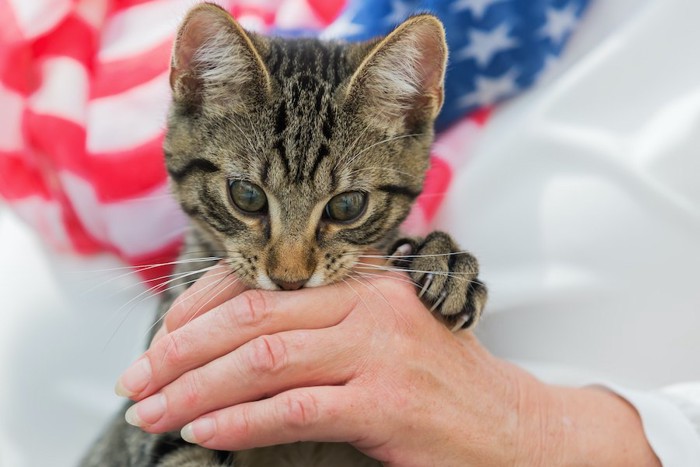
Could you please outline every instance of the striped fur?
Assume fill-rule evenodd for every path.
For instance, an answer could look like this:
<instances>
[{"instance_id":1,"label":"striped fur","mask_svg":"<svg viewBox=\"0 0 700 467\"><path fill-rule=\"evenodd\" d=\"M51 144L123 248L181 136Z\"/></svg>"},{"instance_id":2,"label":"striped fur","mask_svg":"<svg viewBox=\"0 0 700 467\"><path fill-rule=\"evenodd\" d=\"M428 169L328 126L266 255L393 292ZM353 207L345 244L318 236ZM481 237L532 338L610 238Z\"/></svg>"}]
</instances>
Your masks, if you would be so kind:
<instances>
[{"instance_id":1,"label":"striped fur","mask_svg":"<svg viewBox=\"0 0 700 467\"><path fill-rule=\"evenodd\" d=\"M429 254L412 265L413 269L437 272L424 289L426 303L436 305L438 315L451 319L467 311L462 322L475 323L486 296L482 283L476 280L477 264L471 255L446 255L459 251L447 234L436 233L423 239L398 239L398 228L422 189L433 133L433 123L442 103L442 84L447 54L442 27L433 16L422 15L411 18L384 39L358 44L299 39L266 38L244 31L224 10L206 4L193 8L180 28L173 53L171 81L173 98L164 150L173 190L193 224L185 250L187 257L224 255L236 275L250 286L274 290L294 283L310 287L335 282L348 275L361 254L369 250L389 251L392 245L409 244L416 252ZM381 464L343 444L303 443L252 450L230 455L188 445L175 434L150 435L126 424L121 414L86 459L83 466L119 465L168 467L177 465L244 466L377 466ZM333 196L349 191L366 193L367 206L359 217L348 222L335 222L324 215L324 208ZM268 203L261 213L244 212L232 202L228 184L237 180L252 183L263 189ZM167 296L160 312L165 311L181 287ZM411 273L415 281L426 281L428 276ZM453 278L444 275L458 270Z\"/></svg>"}]
</instances>

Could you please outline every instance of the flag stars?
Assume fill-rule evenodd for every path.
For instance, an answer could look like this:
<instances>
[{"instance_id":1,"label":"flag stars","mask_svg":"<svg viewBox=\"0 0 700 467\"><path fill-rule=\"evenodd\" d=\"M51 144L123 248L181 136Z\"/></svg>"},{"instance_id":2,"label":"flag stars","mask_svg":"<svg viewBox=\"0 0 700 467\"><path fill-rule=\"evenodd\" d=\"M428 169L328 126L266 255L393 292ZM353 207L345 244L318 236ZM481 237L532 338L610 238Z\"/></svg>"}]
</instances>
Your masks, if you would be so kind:
<instances>
[{"instance_id":1,"label":"flag stars","mask_svg":"<svg viewBox=\"0 0 700 467\"><path fill-rule=\"evenodd\" d=\"M470 40L468 45L458 51L456 55L457 59L475 59L478 65L482 67L488 65L496 53L513 48L517 46L517 41L509 36L509 28L507 24L503 24L489 32L485 32L474 29L469 36Z\"/></svg>"},{"instance_id":2,"label":"flag stars","mask_svg":"<svg viewBox=\"0 0 700 467\"><path fill-rule=\"evenodd\" d=\"M495 3L505 1L503 0L459 0L451 5L451 10L457 12L467 10L471 11L472 14L475 19L479 19L483 17L490 6L491 6Z\"/></svg>"},{"instance_id":3,"label":"flag stars","mask_svg":"<svg viewBox=\"0 0 700 467\"><path fill-rule=\"evenodd\" d=\"M347 12L338 18L319 35L321 39L326 40L352 37L363 33L365 28L360 24L354 23L355 15L353 11L345 11Z\"/></svg>"},{"instance_id":4,"label":"flag stars","mask_svg":"<svg viewBox=\"0 0 700 467\"><path fill-rule=\"evenodd\" d=\"M458 102L458 105L463 108L474 106L481 106L493 104L497 101L514 94L519 88L516 82L517 76L517 72L512 69L497 77L476 76L476 89L472 92L461 97Z\"/></svg>"},{"instance_id":5,"label":"flag stars","mask_svg":"<svg viewBox=\"0 0 700 467\"><path fill-rule=\"evenodd\" d=\"M569 4L568 6L559 10L551 8L546 11L546 21L540 32L542 36L549 37L554 44L558 45L573 31L578 21L575 5Z\"/></svg>"},{"instance_id":6,"label":"flag stars","mask_svg":"<svg viewBox=\"0 0 700 467\"><path fill-rule=\"evenodd\" d=\"M402 0L391 0L391 11L390 15L385 18L385 23L392 25L396 25L402 22L410 16L415 10L411 4L410 6L410 2L405 2Z\"/></svg>"}]
</instances>

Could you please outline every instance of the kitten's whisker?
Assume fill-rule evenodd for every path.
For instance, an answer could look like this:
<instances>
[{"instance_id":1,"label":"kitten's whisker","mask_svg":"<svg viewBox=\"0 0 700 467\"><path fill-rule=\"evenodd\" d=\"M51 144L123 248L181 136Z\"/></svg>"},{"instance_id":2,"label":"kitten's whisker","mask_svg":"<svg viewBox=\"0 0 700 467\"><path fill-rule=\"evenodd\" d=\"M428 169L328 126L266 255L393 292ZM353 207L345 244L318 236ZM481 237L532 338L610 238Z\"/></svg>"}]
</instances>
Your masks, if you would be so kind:
<instances>
[{"instance_id":1,"label":"kitten's whisker","mask_svg":"<svg viewBox=\"0 0 700 467\"><path fill-rule=\"evenodd\" d=\"M400 313L396 309L389 301L381 291L370 281L364 280L366 281L361 281L355 277L351 275L349 277L366 286L370 291L374 291L374 293L379 295L384 302L403 320L405 324L408 324L408 320ZM370 286L373 289L369 289Z\"/></svg>"},{"instance_id":2,"label":"kitten's whisker","mask_svg":"<svg viewBox=\"0 0 700 467\"><path fill-rule=\"evenodd\" d=\"M378 167L383 171L390 171L398 173L407 177L414 178L419 180L423 180L424 176L422 175L411 174L411 173L394 168L382 166L380 167L377 166L373 167L364 167L358 168L348 173L349 176L352 176L362 172L369 171L375 171Z\"/></svg>"},{"instance_id":3,"label":"kitten's whisker","mask_svg":"<svg viewBox=\"0 0 700 467\"><path fill-rule=\"evenodd\" d=\"M420 133L416 134L407 134L399 135L387 138L374 143L355 154L346 162L343 163L348 166L363 154L369 150L381 144L385 144L394 141L405 138L422 136L423 134Z\"/></svg>"},{"instance_id":4,"label":"kitten's whisker","mask_svg":"<svg viewBox=\"0 0 700 467\"><path fill-rule=\"evenodd\" d=\"M183 277L191 271L182 271L145 280L138 282L136 281L119 290L112 292L108 297L113 297L125 290L150 283L155 283L153 287L158 287L158 282L167 279L175 279ZM107 284L105 283L100 285Z\"/></svg>"},{"instance_id":5,"label":"kitten's whisker","mask_svg":"<svg viewBox=\"0 0 700 467\"><path fill-rule=\"evenodd\" d=\"M177 260L169 262L158 263L137 265L108 268L89 270L76 271L76 273L85 273L108 272L130 269L132 273L141 272L141 271L163 266L192 263L190 262L202 262L204 261L219 260L223 258L219 257L209 257L207 258L194 258L181 260Z\"/></svg>"},{"instance_id":6,"label":"kitten's whisker","mask_svg":"<svg viewBox=\"0 0 700 467\"><path fill-rule=\"evenodd\" d=\"M170 310L168 310L160 315L149 328L146 333L146 335L150 334L155 327L163 321ZM217 285L219 283L212 283L193 293L195 295L200 294L206 291L213 286ZM230 271L227 270L212 274L210 277L215 278L217 277L229 275ZM198 278L191 280L184 283L181 285L189 285L194 283L200 279ZM178 284L164 291L164 292L180 285Z\"/></svg>"},{"instance_id":7,"label":"kitten's whisker","mask_svg":"<svg viewBox=\"0 0 700 467\"><path fill-rule=\"evenodd\" d=\"M420 287L421 285L415 281L409 278L411 277L401 276L395 276L379 273L368 272L356 269L352 272L360 276L371 278L384 278L413 285L416 287Z\"/></svg>"},{"instance_id":8,"label":"kitten's whisker","mask_svg":"<svg viewBox=\"0 0 700 467\"><path fill-rule=\"evenodd\" d=\"M109 345L123 325L126 320L136 306L148 297L148 294L159 295L175 288L184 285L181 283L177 283L164 289L160 289L160 288L182 279L186 277L213 269L216 265L205 268L189 272L160 284L158 284L148 288L134 297L124 304L119 307L113 314L111 320L121 312L126 307L133 303L116 328L113 332L105 345L104 349ZM193 281L194 283L198 278Z\"/></svg>"},{"instance_id":9,"label":"kitten's whisker","mask_svg":"<svg viewBox=\"0 0 700 467\"><path fill-rule=\"evenodd\" d=\"M374 313L371 307L370 308L362 295L354 289L350 283L343 278L342 280L354 291L363 304L365 308L372 317L374 321L376 326L379 326L379 322ZM346 277L354 280L359 283L363 285L359 280L355 278L351 275L346 276Z\"/></svg>"},{"instance_id":10,"label":"kitten's whisker","mask_svg":"<svg viewBox=\"0 0 700 467\"><path fill-rule=\"evenodd\" d=\"M459 251L446 253L428 254L415 254L393 255L365 254L358 255L359 258L409 258L432 257L451 256L455 255L466 254L471 254L470 252L465 250Z\"/></svg>"},{"instance_id":11,"label":"kitten's whisker","mask_svg":"<svg viewBox=\"0 0 700 467\"><path fill-rule=\"evenodd\" d=\"M119 313L126 307L136 300L147 294L152 293L161 287L166 286L186 277L191 276L196 274L205 273L212 269L216 267L216 265L212 265L198 270L185 272L177 277L156 285L150 287L140 293L136 296L131 299L119 308L115 313ZM170 289L165 289L167 290L158 291L155 295L160 294ZM176 284L176 286L180 284Z\"/></svg>"},{"instance_id":12,"label":"kitten's whisker","mask_svg":"<svg viewBox=\"0 0 700 467\"><path fill-rule=\"evenodd\" d=\"M225 291L227 287L225 287L211 295L208 300L204 303L189 316L186 322L183 326L185 326L198 316L202 309L219 295ZM226 279L235 273L235 271L227 271L227 274L214 284L213 290L221 285ZM170 348L170 342L165 350L161 364L167 356L169 352ZM239 279L236 278L231 285L235 284ZM167 312L163 314L163 319L167 313Z\"/></svg>"},{"instance_id":13,"label":"kitten's whisker","mask_svg":"<svg viewBox=\"0 0 700 467\"><path fill-rule=\"evenodd\" d=\"M396 266L396 267L378 265L367 263L362 263L363 267L373 268L372 269L385 271L392 272L408 272L439 275L451 277L466 276L473 276L477 274L477 272L467 271L445 271L423 270L412 269L404 268Z\"/></svg>"},{"instance_id":14,"label":"kitten's whisker","mask_svg":"<svg viewBox=\"0 0 700 467\"><path fill-rule=\"evenodd\" d=\"M152 268L145 268L139 270L127 272L105 280L83 291L81 295L86 295L98 288L125 277L134 274L139 273ZM125 287L123 290L129 289L142 284L146 284L181 275L190 271L185 271L183 272L174 272L170 274L164 275L154 278L143 280L139 282L135 282ZM116 295L120 291L115 291L111 296ZM182 265L187 263L178 263Z\"/></svg>"},{"instance_id":15,"label":"kitten's whisker","mask_svg":"<svg viewBox=\"0 0 700 467\"><path fill-rule=\"evenodd\" d=\"M354 140L348 147L344 153L336 161L333 168L333 171L337 171L340 163L345 159L352 150L354 150L359 141L361 137L363 137L366 133L371 127L369 124L367 124Z\"/></svg>"}]
</instances>

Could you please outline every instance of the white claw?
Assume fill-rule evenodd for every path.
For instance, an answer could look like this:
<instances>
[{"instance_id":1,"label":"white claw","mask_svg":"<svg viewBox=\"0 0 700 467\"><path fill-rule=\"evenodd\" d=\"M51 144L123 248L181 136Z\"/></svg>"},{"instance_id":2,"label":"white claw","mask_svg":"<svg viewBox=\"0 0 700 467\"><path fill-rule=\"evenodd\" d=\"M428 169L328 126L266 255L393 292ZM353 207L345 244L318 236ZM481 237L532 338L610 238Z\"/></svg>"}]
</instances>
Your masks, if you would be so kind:
<instances>
[{"instance_id":1,"label":"white claw","mask_svg":"<svg viewBox=\"0 0 700 467\"><path fill-rule=\"evenodd\" d=\"M446 297L447 294L444 290L440 295L438 299L433 305L430 310L432 312L443 302Z\"/></svg>"},{"instance_id":2,"label":"white claw","mask_svg":"<svg viewBox=\"0 0 700 467\"><path fill-rule=\"evenodd\" d=\"M433 280L434 276L432 273L428 273L426 277L426 279L422 288L420 292L419 293L419 298L422 298L425 293L431 284Z\"/></svg>"},{"instance_id":3,"label":"white claw","mask_svg":"<svg viewBox=\"0 0 700 467\"><path fill-rule=\"evenodd\" d=\"M465 314L463 313L458 319L455 324L451 329L451 332L456 332L460 330L464 324L468 321L469 317Z\"/></svg>"}]
</instances>

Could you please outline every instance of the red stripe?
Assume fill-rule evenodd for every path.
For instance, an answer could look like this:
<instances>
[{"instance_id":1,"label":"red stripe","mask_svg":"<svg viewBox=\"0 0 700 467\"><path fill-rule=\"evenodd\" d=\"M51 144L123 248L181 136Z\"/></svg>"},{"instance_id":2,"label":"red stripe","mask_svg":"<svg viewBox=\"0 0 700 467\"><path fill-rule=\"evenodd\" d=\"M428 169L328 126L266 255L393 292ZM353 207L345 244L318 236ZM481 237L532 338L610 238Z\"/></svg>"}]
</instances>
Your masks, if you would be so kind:
<instances>
[{"instance_id":1,"label":"red stripe","mask_svg":"<svg viewBox=\"0 0 700 467\"><path fill-rule=\"evenodd\" d=\"M486 123L490 116L492 112L492 107L484 107L479 109L478 109L473 112L466 117L473 120L478 124L482 126Z\"/></svg>"},{"instance_id":2,"label":"red stripe","mask_svg":"<svg viewBox=\"0 0 700 467\"><path fill-rule=\"evenodd\" d=\"M325 24L329 24L337 18L345 6L346 2L345 0L308 0L309 5L318 16L322 19Z\"/></svg>"},{"instance_id":3,"label":"red stripe","mask_svg":"<svg viewBox=\"0 0 700 467\"><path fill-rule=\"evenodd\" d=\"M29 155L23 152L0 152L0 194L7 200L12 201L25 198L31 196L39 196L45 199L51 199L51 196L40 171L32 164Z\"/></svg>"},{"instance_id":4,"label":"red stripe","mask_svg":"<svg viewBox=\"0 0 700 467\"><path fill-rule=\"evenodd\" d=\"M32 43L33 57L59 56L63 56L72 58L80 62L90 70L98 39L97 31L91 26L75 15L71 14L64 19L57 27L52 30L50 34L42 36Z\"/></svg>"},{"instance_id":5,"label":"red stripe","mask_svg":"<svg viewBox=\"0 0 700 467\"><path fill-rule=\"evenodd\" d=\"M55 177L61 169L67 170L85 179L94 187L98 199L102 202L112 202L143 195L163 183L167 179L163 158L162 146L164 135L162 134L139 146L124 151L100 154L87 154L85 147L85 129L75 123L53 116L36 114L27 110L25 120L27 140L36 151L38 165L47 181Z\"/></svg>"},{"instance_id":6,"label":"red stripe","mask_svg":"<svg viewBox=\"0 0 700 467\"><path fill-rule=\"evenodd\" d=\"M100 241L92 237L87 230L83 227L82 223L75 212L69 200L63 193L61 198L62 212L62 222L75 251L82 254L93 254L103 252L105 248Z\"/></svg>"},{"instance_id":7,"label":"red stripe","mask_svg":"<svg viewBox=\"0 0 700 467\"><path fill-rule=\"evenodd\" d=\"M90 96L91 99L114 95L124 92L155 78L167 70L173 41L169 39L151 49L132 57L108 62L97 63Z\"/></svg>"},{"instance_id":8,"label":"red stripe","mask_svg":"<svg viewBox=\"0 0 700 467\"><path fill-rule=\"evenodd\" d=\"M99 199L103 202L112 202L143 195L164 183L167 177L164 162L162 147L164 134L146 143L130 150L100 155L90 154L91 170L90 179L95 187Z\"/></svg>"},{"instance_id":9,"label":"red stripe","mask_svg":"<svg viewBox=\"0 0 700 467\"><path fill-rule=\"evenodd\" d=\"M423 207L427 220L432 220L438 209L441 205L451 180L452 174L448 164L438 157L430 157L430 168L426 176L423 189L424 194L420 196L419 204Z\"/></svg>"}]
</instances>

